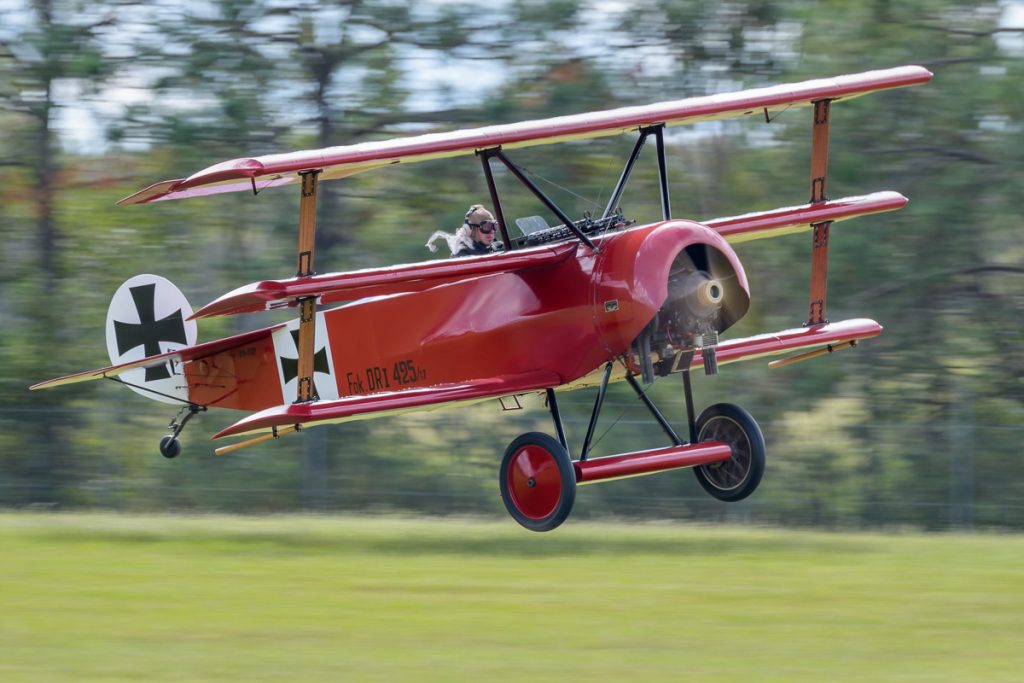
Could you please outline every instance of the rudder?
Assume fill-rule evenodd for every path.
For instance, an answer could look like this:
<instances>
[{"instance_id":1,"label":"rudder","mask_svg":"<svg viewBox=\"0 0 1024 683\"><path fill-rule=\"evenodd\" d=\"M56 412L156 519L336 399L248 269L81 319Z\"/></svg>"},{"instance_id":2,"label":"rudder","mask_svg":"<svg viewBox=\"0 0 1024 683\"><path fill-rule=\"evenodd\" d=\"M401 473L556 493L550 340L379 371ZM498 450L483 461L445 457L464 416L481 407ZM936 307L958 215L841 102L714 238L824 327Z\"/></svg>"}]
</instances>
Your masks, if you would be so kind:
<instances>
[{"instance_id":1,"label":"rudder","mask_svg":"<svg viewBox=\"0 0 1024 683\"><path fill-rule=\"evenodd\" d=\"M195 320L189 320L193 310L182 292L170 281L160 276L142 273L133 277L122 284L115 293L109 305L106 322L106 339L108 354L113 366L195 345L197 338L197 326ZM136 392L151 399L168 403L176 403L189 401L187 383L172 361L162 365L125 371L120 379Z\"/></svg>"}]
</instances>

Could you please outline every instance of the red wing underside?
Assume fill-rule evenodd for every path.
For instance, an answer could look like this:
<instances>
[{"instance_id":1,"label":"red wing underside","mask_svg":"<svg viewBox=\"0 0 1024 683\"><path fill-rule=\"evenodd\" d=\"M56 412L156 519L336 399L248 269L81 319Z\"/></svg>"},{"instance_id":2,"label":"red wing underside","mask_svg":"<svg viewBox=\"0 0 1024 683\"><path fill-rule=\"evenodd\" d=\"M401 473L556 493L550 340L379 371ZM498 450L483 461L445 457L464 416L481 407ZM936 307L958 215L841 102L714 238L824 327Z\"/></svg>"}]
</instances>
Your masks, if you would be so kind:
<instances>
[{"instance_id":1,"label":"red wing underside","mask_svg":"<svg viewBox=\"0 0 1024 683\"><path fill-rule=\"evenodd\" d=\"M540 390L561 384L561 377L555 373L539 370L531 373L474 380L461 383L341 398L333 400L280 405L253 414L214 435L214 439L292 425L326 424L380 416L386 413L401 413L447 403L475 401Z\"/></svg>"},{"instance_id":2,"label":"red wing underside","mask_svg":"<svg viewBox=\"0 0 1024 683\"><path fill-rule=\"evenodd\" d=\"M663 124L671 126L743 116L759 116L810 105L819 100L844 100L876 91L922 84L930 81L932 74L920 65L895 68L647 105L472 129L226 161L198 172L187 178L160 182L121 200L120 204L134 204L239 191L248 191L297 182L301 171L322 170L321 179L335 179L392 164L416 162L472 154L479 150L500 147L507 149L622 134L649 126Z\"/></svg>"}]
</instances>

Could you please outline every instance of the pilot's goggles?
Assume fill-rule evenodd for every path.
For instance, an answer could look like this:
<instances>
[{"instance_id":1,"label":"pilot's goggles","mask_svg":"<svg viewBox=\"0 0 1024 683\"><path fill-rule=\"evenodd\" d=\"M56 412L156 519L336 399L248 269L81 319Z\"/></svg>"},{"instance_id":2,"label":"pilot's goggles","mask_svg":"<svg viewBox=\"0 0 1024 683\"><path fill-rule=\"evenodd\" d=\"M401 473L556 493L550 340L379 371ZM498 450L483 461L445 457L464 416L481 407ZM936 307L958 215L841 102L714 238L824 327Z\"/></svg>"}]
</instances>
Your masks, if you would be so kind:
<instances>
[{"instance_id":1,"label":"pilot's goggles","mask_svg":"<svg viewBox=\"0 0 1024 683\"><path fill-rule=\"evenodd\" d=\"M497 222L492 220L485 220L476 224L472 223L468 223L469 227L478 228L482 233L489 234L495 231L497 227Z\"/></svg>"}]
</instances>

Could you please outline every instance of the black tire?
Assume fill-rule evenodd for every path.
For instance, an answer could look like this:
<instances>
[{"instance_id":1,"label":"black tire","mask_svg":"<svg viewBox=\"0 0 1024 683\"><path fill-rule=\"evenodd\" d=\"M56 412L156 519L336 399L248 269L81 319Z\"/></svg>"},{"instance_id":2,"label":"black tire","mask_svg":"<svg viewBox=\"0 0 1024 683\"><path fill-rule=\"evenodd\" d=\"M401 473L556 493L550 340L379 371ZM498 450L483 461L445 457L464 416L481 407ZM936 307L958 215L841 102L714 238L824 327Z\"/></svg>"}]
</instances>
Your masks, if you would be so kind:
<instances>
[{"instance_id":1,"label":"black tire","mask_svg":"<svg viewBox=\"0 0 1024 683\"><path fill-rule=\"evenodd\" d=\"M570 458L565 448L555 439L547 434L534 432L524 434L512 441L506 450L499 471L499 482L502 498L506 508L514 520L527 529L538 532L549 531L559 526L569 516L574 503L576 488L576 474Z\"/></svg>"},{"instance_id":2,"label":"black tire","mask_svg":"<svg viewBox=\"0 0 1024 683\"><path fill-rule=\"evenodd\" d=\"M729 460L696 467L694 472L702 487L714 498L728 502L738 501L750 496L758 486L764 473L766 458L766 449L763 434L753 417L745 409L733 404L721 403L710 406L701 413L696 423L698 442L722 441L732 446L733 456Z\"/></svg>"},{"instance_id":3,"label":"black tire","mask_svg":"<svg viewBox=\"0 0 1024 683\"><path fill-rule=\"evenodd\" d=\"M160 452L165 458L172 459L178 456L181 451L181 442L175 437L169 435L162 438L160 442Z\"/></svg>"}]
</instances>

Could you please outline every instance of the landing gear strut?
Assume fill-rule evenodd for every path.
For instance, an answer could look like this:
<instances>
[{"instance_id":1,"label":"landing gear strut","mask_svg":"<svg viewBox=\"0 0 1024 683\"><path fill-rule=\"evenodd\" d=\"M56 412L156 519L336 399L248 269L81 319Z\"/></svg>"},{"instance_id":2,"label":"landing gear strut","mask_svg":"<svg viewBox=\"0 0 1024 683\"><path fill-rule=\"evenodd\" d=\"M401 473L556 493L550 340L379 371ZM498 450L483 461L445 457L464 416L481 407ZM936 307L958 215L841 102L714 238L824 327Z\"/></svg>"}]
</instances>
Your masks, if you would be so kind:
<instances>
[{"instance_id":1,"label":"landing gear strut","mask_svg":"<svg viewBox=\"0 0 1024 683\"><path fill-rule=\"evenodd\" d=\"M169 429L173 430L171 435L164 436L160 442L159 448L160 452L165 458L172 459L178 456L181 452L181 444L178 438L179 435L189 420L196 414L207 410L206 406L202 406L194 404L190 404L183 407L171 421L168 426Z\"/></svg>"},{"instance_id":2,"label":"landing gear strut","mask_svg":"<svg viewBox=\"0 0 1024 683\"><path fill-rule=\"evenodd\" d=\"M613 366L611 362L606 364L578 461L571 460L554 390L547 389L547 404L553 418L557 439L542 433L534 432L521 435L507 447L499 472L501 495L507 511L521 526L533 531L549 531L560 525L570 514L575 498L577 485L599 481L692 467L699 483L715 499L732 502L746 498L757 488L765 469L765 446L762 432L748 412L733 404L717 404L705 409L696 419L689 372L692 354L686 358L683 379L689 438L689 444L678 434L628 369L624 378L673 444L667 447L588 459L594 433Z\"/></svg>"}]
</instances>

